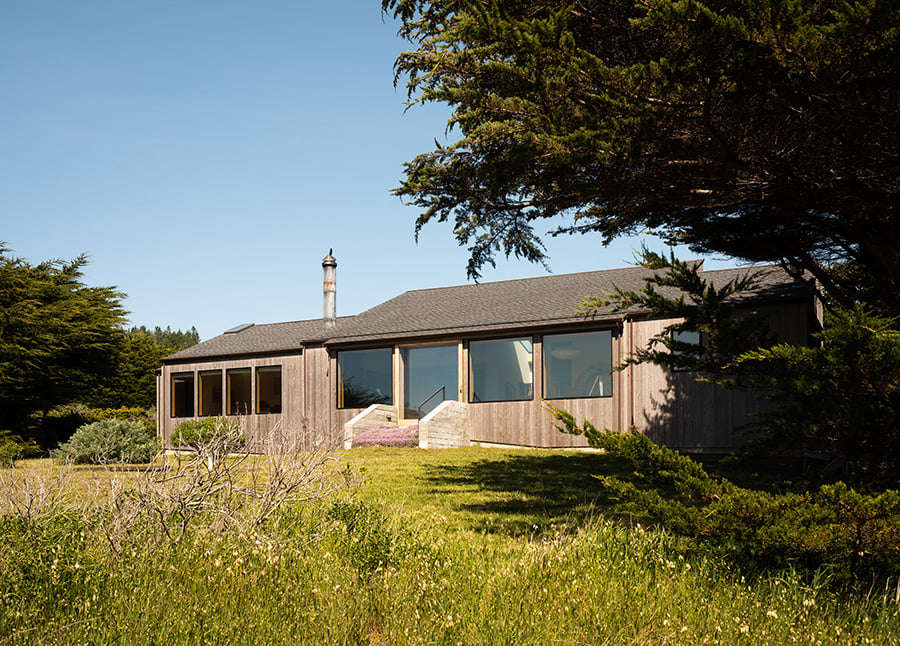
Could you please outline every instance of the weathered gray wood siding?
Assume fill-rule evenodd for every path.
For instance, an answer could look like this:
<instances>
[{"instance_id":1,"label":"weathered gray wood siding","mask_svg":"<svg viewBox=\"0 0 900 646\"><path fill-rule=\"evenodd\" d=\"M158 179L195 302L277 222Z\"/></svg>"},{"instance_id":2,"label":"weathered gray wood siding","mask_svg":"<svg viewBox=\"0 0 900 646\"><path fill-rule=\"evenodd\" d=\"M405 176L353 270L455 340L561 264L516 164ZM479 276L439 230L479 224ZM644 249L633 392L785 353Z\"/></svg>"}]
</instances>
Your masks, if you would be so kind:
<instances>
[{"instance_id":1,"label":"weathered gray wood siding","mask_svg":"<svg viewBox=\"0 0 900 646\"><path fill-rule=\"evenodd\" d=\"M316 382L318 377L312 375L317 369L317 363L321 363L324 349L313 349L303 353L227 359L215 358L186 363L163 364L159 380L158 396L160 415L158 432L163 441L167 442L177 424L185 419L197 419L199 410L199 373L208 370L228 370L232 368L251 368L255 379L256 368L263 366L281 366L281 413L257 414L256 387L251 388L251 413L244 415L228 415L241 424L253 442L254 449L263 449L267 444L285 448L309 448L328 440L333 430L328 411L327 389L322 395L321 389L309 389L308 384ZM189 373L194 374L194 418L172 417L170 413L172 398L172 374Z\"/></svg>"},{"instance_id":2,"label":"weathered gray wood siding","mask_svg":"<svg viewBox=\"0 0 900 646\"><path fill-rule=\"evenodd\" d=\"M697 382L690 373L674 373L652 365L640 365L612 373L612 396L606 397L547 400L550 405L569 411L580 424L585 418L598 427L624 431L633 426L649 435L654 441L676 448L727 452L743 442L732 432L750 421L767 406L750 393L724 390L710 384ZM320 345L309 345L301 352L287 354L199 360L189 363L163 364L158 380L159 432L165 442L180 419L170 417L172 374L192 372L195 382L194 411L198 411L199 371L251 367L282 365L282 414L255 414L236 416L259 447L268 442L290 447L339 446L343 436L343 425L363 409L338 409L336 399L337 352ZM544 404L543 336L533 335L533 399L527 401L475 402L468 403L472 442L543 447L574 447L587 445L583 437L562 434ZM589 329L612 329L612 365L618 364L665 327L671 321L638 319ZM811 317L808 303L780 304L770 321L780 341L807 344ZM463 340L460 356L460 400L468 401L470 388L468 339ZM387 343L395 348L393 365L395 406L399 402L402 368L396 344ZM437 342L459 342L459 337L433 340ZM504 338L478 334L477 339ZM571 331L588 327L573 325ZM251 409L256 410L255 391Z\"/></svg>"},{"instance_id":3,"label":"weathered gray wood siding","mask_svg":"<svg viewBox=\"0 0 900 646\"><path fill-rule=\"evenodd\" d=\"M324 347L319 345L308 347L304 353L306 373L305 392L306 392L305 409L311 430L321 444L336 448L343 444L343 425L357 414L360 410L338 410L336 399L336 358Z\"/></svg>"},{"instance_id":4,"label":"weathered gray wood siding","mask_svg":"<svg viewBox=\"0 0 900 646\"><path fill-rule=\"evenodd\" d=\"M698 382L692 373L673 372L654 365L643 364L630 367L622 373L628 381L632 392L628 417L637 429L648 434L655 442L674 448L715 452L732 450L746 442L747 436L740 433L742 428L753 422L761 412L771 409L771 404L758 398L756 393L725 389L708 383ZM770 324L779 341L803 345L808 342L809 332L808 303L784 304L773 312ZM645 346L652 337L662 331L671 320L639 320L626 322L626 337L631 337L628 351Z\"/></svg>"}]
</instances>

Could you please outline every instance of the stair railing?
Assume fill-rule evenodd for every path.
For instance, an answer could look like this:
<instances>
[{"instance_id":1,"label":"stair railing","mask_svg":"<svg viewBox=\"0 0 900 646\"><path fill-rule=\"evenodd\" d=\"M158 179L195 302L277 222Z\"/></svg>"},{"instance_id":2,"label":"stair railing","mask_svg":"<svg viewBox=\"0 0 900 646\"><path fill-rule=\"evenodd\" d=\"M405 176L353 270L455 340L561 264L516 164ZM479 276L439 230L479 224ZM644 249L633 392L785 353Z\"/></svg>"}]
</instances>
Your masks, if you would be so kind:
<instances>
[{"instance_id":1,"label":"stair railing","mask_svg":"<svg viewBox=\"0 0 900 646\"><path fill-rule=\"evenodd\" d=\"M446 386L442 386L424 400L417 408L417 426L422 416L421 413L424 406L432 399L439 394L441 394L441 399L442 403L446 398L445 391Z\"/></svg>"}]
</instances>

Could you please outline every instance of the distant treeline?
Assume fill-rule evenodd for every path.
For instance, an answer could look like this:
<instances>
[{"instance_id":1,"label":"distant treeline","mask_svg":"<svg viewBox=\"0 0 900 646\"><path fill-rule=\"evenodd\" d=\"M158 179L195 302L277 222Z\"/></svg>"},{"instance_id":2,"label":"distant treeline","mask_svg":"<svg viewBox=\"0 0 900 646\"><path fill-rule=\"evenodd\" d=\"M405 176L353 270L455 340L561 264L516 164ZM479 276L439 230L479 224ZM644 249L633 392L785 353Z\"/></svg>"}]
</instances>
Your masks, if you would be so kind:
<instances>
[{"instance_id":1,"label":"distant treeline","mask_svg":"<svg viewBox=\"0 0 900 646\"><path fill-rule=\"evenodd\" d=\"M188 332L167 328L125 327L127 313L121 304L125 294L112 287L91 287L81 281L87 257L81 256L72 261L52 260L34 264L12 255L5 243L0 242L0 431L6 430L34 439L45 449L52 448L74 430L53 422L61 417L53 410L78 408L107 409L129 408L151 410L156 404L156 372L161 358L197 343L200 337L193 326Z\"/></svg>"}]
</instances>

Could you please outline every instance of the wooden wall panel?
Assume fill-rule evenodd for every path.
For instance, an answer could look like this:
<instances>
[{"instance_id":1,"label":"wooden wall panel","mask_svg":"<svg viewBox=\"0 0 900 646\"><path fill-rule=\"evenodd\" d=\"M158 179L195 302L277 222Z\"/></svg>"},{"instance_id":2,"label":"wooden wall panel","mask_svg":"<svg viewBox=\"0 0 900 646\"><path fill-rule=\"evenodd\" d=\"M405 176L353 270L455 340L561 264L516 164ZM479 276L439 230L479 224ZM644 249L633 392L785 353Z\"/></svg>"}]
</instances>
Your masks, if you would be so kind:
<instances>
[{"instance_id":1,"label":"wooden wall panel","mask_svg":"<svg viewBox=\"0 0 900 646\"><path fill-rule=\"evenodd\" d=\"M771 403L759 399L755 393L725 389L712 384L697 381L692 373L677 373L650 364L629 367L626 371L633 391L632 400L634 423L638 429L648 434L655 442L675 448L711 451L730 451L740 446L748 439L743 433L744 427L753 422L760 413L771 408ZM780 342L805 343L808 337L807 304L799 303L780 307L769 321ZM633 348L646 346L651 337L662 331L669 321L659 320L637 320L628 324L633 332L629 345Z\"/></svg>"},{"instance_id":2,"label":"wooden wall panel","mask_svg":"<svg viewBox=\"0 0 900 646\"><path fill-rule=\"evenodd\" d=\"M172 418L169 413L169 405L171 401L171 374L189 372L194 374L195 397L194 410L198 411L197 393L199 384L197 372L209 370L227 370L233 368L252 368L254 385L251 389L252 410L256 411L255 371L257 367L280 365L282 369L282 413L256 414L229 416L243 426L251 439L255 450L262 449L266 443L273 443L280 446L306 443L308 438L305 417L304 385L305 375L303 356L299 354L280 356L246 357L231 359L211 359L182 364L162 365L159 381L158 398L160 405L158 433L164 441L168 440L176 424L188 418Z\"/></svg>"}]
</instances>

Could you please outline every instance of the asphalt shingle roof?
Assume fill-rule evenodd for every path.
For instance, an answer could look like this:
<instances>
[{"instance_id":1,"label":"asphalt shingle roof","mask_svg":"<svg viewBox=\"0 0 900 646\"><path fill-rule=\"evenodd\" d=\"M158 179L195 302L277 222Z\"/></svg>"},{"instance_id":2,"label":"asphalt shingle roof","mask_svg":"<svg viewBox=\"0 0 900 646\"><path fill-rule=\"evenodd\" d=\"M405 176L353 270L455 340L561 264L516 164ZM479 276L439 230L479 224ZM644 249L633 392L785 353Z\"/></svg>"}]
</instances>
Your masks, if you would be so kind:
<instances>
[{"instance_id":1,"label":"asphalt shingle roof","mask_svg":"<svg viewBox=\"0 0 900 646\"><path fill-rule=\"evenodd\" d=\"M615 286L628 290L641 290L650 271L641 267L626 268L408 291L355 316L339 318L336 327L326 333L322 319L260 325L256 325L235 333L221 335L165 358L163 362L175 362L207 357L299 350L306 342L327 339L327 343L342 344L402 338L411 338L485 330L511 329L573 322L573 313L585 297L611 292ZM753 293L740 297L742 301L766 302L808 298L805 288L797 284L780 268L769 266L752 268L765 272L760 285ZM703 275L719 287L748 269L704 270ZM622 317L608 308L597 313L597 318L606 319Z\"/></svg>"},{"instance_id":2,"label":"asphalt shingle roof","mask_svg":"<svg viewBox=\"0 0 900 646\"><path fill-rule=\"evenodd\" d=\"M573 315L586 296L600 296L613 291L615 286L627 290L640 291L651 271L640 266L619 269L537 277L533 278L409 291L348 319L345 323L337 327L328 343L346 343L403 337L407 338L481 330L512 329L523 327L573 322ZM741 300L766 301L802 298L807 293L780 268L769 266L753 268L765 272L760 285L752 294L744 295ZM719 287L748 270L742 269L704 271L703 275ZM597 312L597 319L621 318L622 314L613 313L610 307Z\"/></svg>"},{"instance_id":3,"label":"asphalt shingle roof","mask_svg":"<svg viewBox=\"0 0 900 646\"><path fill-rule=\"evenodd\" d=\"M300 321L254 325L235 333L226 333L187 348L163 359L164 363L211 357L245 354L268 353L283 351L295 351L301 349L305 342L324 339L326 335L323 319L313 319Z\"/></svg>"}]
</instances>

